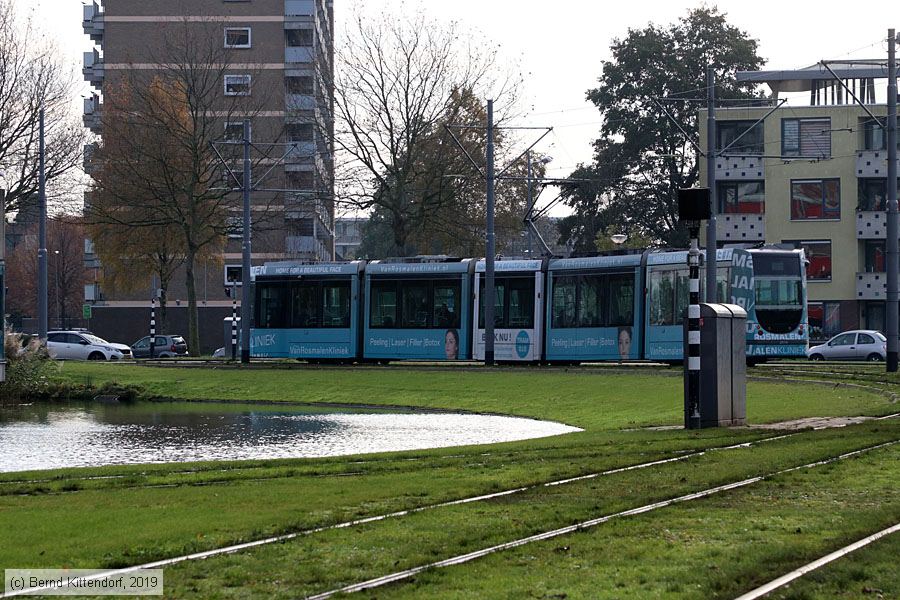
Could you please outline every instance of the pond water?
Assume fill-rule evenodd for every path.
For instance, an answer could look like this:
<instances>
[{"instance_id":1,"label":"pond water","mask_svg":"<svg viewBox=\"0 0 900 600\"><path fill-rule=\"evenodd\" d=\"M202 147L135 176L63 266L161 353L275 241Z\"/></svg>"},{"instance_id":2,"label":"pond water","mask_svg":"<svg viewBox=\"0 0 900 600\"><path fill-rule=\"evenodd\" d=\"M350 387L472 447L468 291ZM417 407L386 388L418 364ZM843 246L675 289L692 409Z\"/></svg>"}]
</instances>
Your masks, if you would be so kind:
<instances>
[{"instance_id":1,"label":"pond water","mask_svg":"<svg viewBox=\"0 0 900 600\"><path fill-rule=\"evenodd\" d=\"M178 403L138 403L129 405L92 403L81 405L55 405L39 404L0 408L0 472L118 464L338 456L343 455L493 443L551 436L581 430L563 424L520 418L469 414L299 409L257 404Z\"/></svg>"}]
</instances>

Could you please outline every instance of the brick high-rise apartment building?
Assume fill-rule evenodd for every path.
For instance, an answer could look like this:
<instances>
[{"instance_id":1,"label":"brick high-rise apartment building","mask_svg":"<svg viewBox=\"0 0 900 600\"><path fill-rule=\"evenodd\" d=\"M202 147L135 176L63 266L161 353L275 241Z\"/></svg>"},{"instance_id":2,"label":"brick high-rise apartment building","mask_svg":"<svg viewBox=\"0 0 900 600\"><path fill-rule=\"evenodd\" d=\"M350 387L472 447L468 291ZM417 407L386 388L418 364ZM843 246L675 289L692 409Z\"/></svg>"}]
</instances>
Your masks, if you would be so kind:
<instances>
[{"instance_id":1,"label":"brick high-rise apartment building","mask_svg":"<svg viewBox=\"0 0 900 600\"><path fill-rule=\"evenodd\" d=\"M327 140L331 131L332 93L327 83L333 64L333 0L102 0L102 5L94 1L84 7L83 29L98 46L85 54L84 76L98 91L85 101L85 125L102 137L102 96L111 93L123 81L165 69L161 66L179 59L167 51L167 40L177 38L204 48L221 49L224 64L219 87L223 104L237 96L249 96L254 107L251 115L232 112L223 126L222 137L239 137L241 118L250 117L252 141L262 148L268 142L297 142L297 147L261 186L292 191L276 193L254 193L254 203L267 205L269 226L253 232L253 264L282 259L332 260L334 256L333 153ZM209 267L198 275L197 287L201 290L201 337L211 337L210 346L218 343L221 320L231 303L224 294L222 267ZM93 329L103 331L103 308L145 309L149 299L148 293L112 295L100 285L87 290L87 297L95 304ZM235 194L234 230L226 246L224 264L240 265L240 194ZM184 278L176 275L168 294L174 328L181 327L177 309L185 304ZM106 333L124 340L144 331L140 330ZM273 165L264 161L254 168L254 180ZM284 147L272 150L272 157L282 155ZM88 167L93 148L85 148Z\"/></svg>"}]
</instances>

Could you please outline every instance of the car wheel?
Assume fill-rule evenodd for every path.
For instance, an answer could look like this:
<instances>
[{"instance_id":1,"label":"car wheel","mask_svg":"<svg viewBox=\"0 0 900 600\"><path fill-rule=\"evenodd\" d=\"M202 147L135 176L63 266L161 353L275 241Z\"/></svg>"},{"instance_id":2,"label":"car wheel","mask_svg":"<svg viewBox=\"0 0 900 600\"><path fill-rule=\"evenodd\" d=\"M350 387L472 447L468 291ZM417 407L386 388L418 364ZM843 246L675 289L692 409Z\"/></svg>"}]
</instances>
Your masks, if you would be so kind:
<instances>
[{"instance_id":1,"label":"car wheel","mask_svg":"<svg viewBox=\"0 0 900 600\"><path fill-rule=\"evenodd\" d=\"M824 356L820 354L814 354L810 356L810 360L815 361L822 361L824 360Z\"/></svg>"},{"instance_id":2,"label":"car wheel","mask_svg":"<svg viewBox=\"0 0 900 600\"><path fill-rule=\"evenodd\" d=\"M100 352L96 351L89 353L88 360L104 360L107 358Z\"/></svg>"},{"instance_id":3,"label":"car wheel","mask_svg":"<svg viewBox=\"0 0 900 600\"><path fill-rule=\"evenodd\" d=\"M880 354L876 353L872 353L868 355L867 360L871 362L879 362L883 360L882 356Z\"/></svg>"}]
</instances>

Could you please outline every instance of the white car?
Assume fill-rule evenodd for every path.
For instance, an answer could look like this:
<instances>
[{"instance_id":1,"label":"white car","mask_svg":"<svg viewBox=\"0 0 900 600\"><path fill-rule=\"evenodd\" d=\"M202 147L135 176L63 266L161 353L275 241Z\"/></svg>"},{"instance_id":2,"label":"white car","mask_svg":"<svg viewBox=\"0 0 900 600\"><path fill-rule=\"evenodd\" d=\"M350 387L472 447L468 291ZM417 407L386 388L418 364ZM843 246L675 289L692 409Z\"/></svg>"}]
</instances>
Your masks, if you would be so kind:
<instances>
[{"instance_id":1,"label":"white car","mask_svg":"<svg viewBox=\"0 0 900 600\"><path fill-rule=\"evenodd\" d=\"M117 360L131 358L131 348L124 344L111 343L88 332L76 331L55 331L48 333L47 348L51 358L63 360Z\"/></svg>"},{"instance_id":2,"label":"white car","mask_svg":"<svg viewBox=\"0 0 900 600\"><path fill-rule=\"evenodd\" d=\"M805 353L810 360L854 360L883 361L886 357L886 337L878 331L870 330L855 330L841 333L835 336L824 344L811 347Z\"/></svg>"}]
</instances>

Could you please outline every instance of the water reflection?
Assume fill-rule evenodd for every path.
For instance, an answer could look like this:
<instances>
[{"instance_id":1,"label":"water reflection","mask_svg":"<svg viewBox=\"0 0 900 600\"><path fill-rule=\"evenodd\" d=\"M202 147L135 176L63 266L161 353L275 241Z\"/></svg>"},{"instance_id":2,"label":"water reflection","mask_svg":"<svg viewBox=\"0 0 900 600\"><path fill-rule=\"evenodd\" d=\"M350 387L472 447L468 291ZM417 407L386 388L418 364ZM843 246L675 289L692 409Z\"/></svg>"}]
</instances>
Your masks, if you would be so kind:
<instances>
[{"instance_id":1,"label":"water reflection","mask_svg":"<svg viewBox=\"0 0 900 600\"><path fill-rule=\"evenodd\" d=\"M0 472L80 466L120 464L331 456L501 442L556 435L579 430L562 424L508 417L458 414L416 414L376 411L345 411L287 410L282 406L217 404L139 403L132 405L40 405L0 408Z\"/></svg>"}]
</instances>

